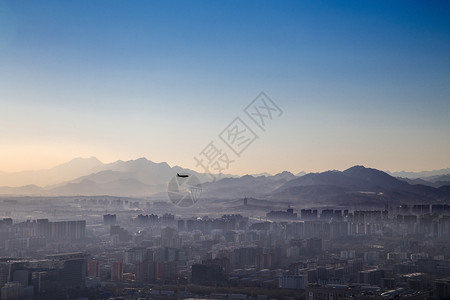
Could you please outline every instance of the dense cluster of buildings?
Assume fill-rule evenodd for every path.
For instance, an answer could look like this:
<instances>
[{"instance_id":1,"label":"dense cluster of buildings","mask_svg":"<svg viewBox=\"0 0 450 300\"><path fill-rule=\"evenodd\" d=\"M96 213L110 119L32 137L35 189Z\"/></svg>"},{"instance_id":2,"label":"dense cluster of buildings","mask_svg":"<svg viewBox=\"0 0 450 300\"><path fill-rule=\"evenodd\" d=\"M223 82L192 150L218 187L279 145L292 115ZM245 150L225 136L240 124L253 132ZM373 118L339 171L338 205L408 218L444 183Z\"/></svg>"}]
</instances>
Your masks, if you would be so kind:
<instances>
[{"instance_id":1,"label":"dense cluster of buildings","mask_svg":"<svg viewBox=\"0 0 450 300\"><path fill-rule=\"evenodd\" d=\"M275 292L278 298L300 298L309 300L328 299L444 299L450 297L450 215L446 215L446 208L423 205L380 210L302 209L298 215L292 210L268 212L264 219L249 218L236 213L215 218L203 217L184 218L167 213L161 215L140 213L125 217L118 213L104 213L102 220L52 221L44 219L17 222L9 217L0 221L0 299L45 299L52 295L100 299L119 297L130 299L162 297L166 299L203 297L218 298L273 298ZM191 289L192 285L203 289Z\"/></svg>"},{"instance_id":2,"label":"dense cluster of buildings","mask_svg":"<svg viewBox=\"0 0 450 300\"><path fill-rule=\"evenodd\" d=\"M1 299L33 299L33 297L39 295L41 299L46 297L50 298L54 295L60 293L65 290L76 289L80 289L85 287L86 270L86 254L82 253L68 253L64 254L50 255L45 257L36 259L26 258L17 259L11 258L3 258L0 262L0 282L1 290L0 295Z\"/></svg>"},{"instance_id":3,"label":"dense cluster of buildings","mask_svg":"<svg viewBox=\"0 0 450 300\"><path fill-rule=\"evenodd\" d=\"M3 249L8 252L14 257L18 257L26 255L40 248L44 248L48 245L54 243L64 243L83 240L85 236L86 224L86 220L68 221L62 221L52 222L47 219L40 219L32 221L28 220L25 222L13 223L12 218L6 218L0 221L0 250Z\"/></svg>"}]
</instances>

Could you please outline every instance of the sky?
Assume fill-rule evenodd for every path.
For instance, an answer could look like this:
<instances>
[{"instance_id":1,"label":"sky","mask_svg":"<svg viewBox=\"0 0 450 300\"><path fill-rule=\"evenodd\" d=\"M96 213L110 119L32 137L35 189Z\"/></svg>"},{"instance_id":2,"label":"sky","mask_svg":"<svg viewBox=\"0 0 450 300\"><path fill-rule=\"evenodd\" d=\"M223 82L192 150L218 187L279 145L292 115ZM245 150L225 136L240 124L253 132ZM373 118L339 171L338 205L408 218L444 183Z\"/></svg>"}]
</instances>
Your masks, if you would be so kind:
<instances>
[{"instance_id":1,"label":"sky","mask_svg":"<svg viewBox=\"0 0 450 300\"><path fill-rule=\"evenodd\" d=\"M124 1L114 0L64 1L0 0L0 170L7 172L48 168L75 158L95 156L104 162L142 158L202 171L194 161L211 142L233 161L224 172L234 174L277 173L284 170L316 172L334 169L341 170L357 165L392 171L416 171L450 168L450 1ZM237 157L218 136L237 116L259 137ZM263 91L284 112L267 121L267 128L263 132L243 111Z\"/></svg>"}]
</instances>

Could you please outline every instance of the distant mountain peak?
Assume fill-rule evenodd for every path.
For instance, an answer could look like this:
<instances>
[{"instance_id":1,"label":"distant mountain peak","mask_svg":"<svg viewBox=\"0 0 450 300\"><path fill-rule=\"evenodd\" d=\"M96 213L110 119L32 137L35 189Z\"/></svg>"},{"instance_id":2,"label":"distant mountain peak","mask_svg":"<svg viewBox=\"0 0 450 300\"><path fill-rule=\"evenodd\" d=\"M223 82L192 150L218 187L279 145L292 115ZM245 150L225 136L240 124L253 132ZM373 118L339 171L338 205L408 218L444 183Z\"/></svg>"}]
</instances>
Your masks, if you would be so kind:
<instances>
[{"instance_id":1,"label":"distant mountain peak","mask_svg":"<svg viewBox=\"0 0 450 300\"><path fill-rule=\"evenodd\" d=\"M92 157L78 157L74 158L68 162L81 161L96 161L101 163L101 161L96 157L94 156L90 156Z\"/></svg>"},{"instance_id":2,"label":"distant mountain peak","mask_svg":"<svg viewBox=\"0 0 450 300\"><path fill-rule=\"evenodd\" d=\"M0 187L0 194L14 195L100 195L123 196L148 196L166 192L167 184L178 172L184 172L197 176L205 187L204 191L207 197L232 199L245 196L250 197L259 197L281 201L292 201L296 203L321 203L330 204L367 203L376 204L380 203L382 194L382 201L398 201L411 198L422 201L425 197L429 199L450 199L450 189L444 187L439 189L430 186L418 185L413 185L393 177L385 172L360 165L355 165L343 171L331 170L323 172L311 173L301 176L296 176L287 170L272 176L257 176L247 175L240 177L226 177L215 182L210 182L209 176L176 166L171 167L165 162L155 163L144 157L133 160L123 161L119 160L112 163L103 164L95 157L88 158L75 158L69 162L51 169L28 174L28 184L36 184L37 179L59 180L57 185L42 188L34 185L21 184L16 187ZM68 178L68 174L72 175L81 174L81 176ZM434 180L446 179L448 177L439 177ZM69 179L64 181L62 175Z\"/></svg>"},{"instance_id":3,"label":"distant mountain peak","mask_svg":"<svg viewBox=\"0 0 450 300\"><path fill-rule=\"evenodd\" d=\"M357 165L353 166L347 169L347 170L356 169L361 169L359 170L365 169L369 169L371 168L367 168L363 165Z\"/></svg>"},{"instance_id":4,"label":"distant mountain peak","mask_svg":"<svg viewBox=\"0 0 450 300\"><path fill-rule=\"evenodd\" d=\"M361 165L356 165L354 166L349 168L343 171L342 173L349 176L360 176L364 177L371 176L385 176L393 178L393 177L386 173L382 171L376 169L370 168L365 167Z\"/></svg>"},{"instance_id":5,"label":"distant mountain peak","mask_svg":"<svg viewBox=\"0 0 450 300\"><path fill-rule=\"evenodd\" d=\"M271 177L271 178L276 180L279 179L290 180L296 178L296 176L290 172L286 171L284 171L282 172L277 174Z\"/></svg>"},{"instance_id":6,"label":"distant mountain peak","mask_svg":"<svg viewBox=\"0 0 450 300\"><path fill-rule=\"evenodd\" d=\"M95 157L86 158L78 157L67 162L48 169L37 170L6 173L0 173L0 182L5 186L17 187L21 186L30 185L44 186L56 184L82 176L90 174L97 168L104 165L102 162Z\"/></svg>"},{"instance_id":7,"label":"distant mountain peak","mask_svg":"<svg viewBox=\"0 0 450 300\"><path fill-rule=\"evenodd\" d=\"M297 173L294 175L298 177L303 176L307 174L305 171L301 171Z\"/></svg>"},{"instance_id":8,"label":"distant mountain peak","mask_svg":"<svg viewBox=\"0 0 450 300\"><path fill-rule=\"evenodd\" d=\"M266 177L271 176L273 175L267 172L262 172L264 173L260 173L252 174L253 177L258 177L262 176Z\"/></svg>"},{"instance_id":9,"label":"distant mountain peak","mask_svg":"<svg viewBox=\"0 0 450 300\"><path fill-rule=\"evenodd\" d=\"M148 159L144 157L140 157L140 158L134 160L130 160L128 161L143 162L149 162L149 160Z\"/></svg>"},{"instance_id":10,"label":"distant mountain peak","mask_svg":"<svg viewBox=\"0 0 450 300\"><path fill-rule=\"evenodd\" d=\"M274 176L281 175L294 175L294 174L288 171L283 171L279 173L274 175Z\"/></svg>"},{"instance_id":11,"label":"distant mountain peak","mask_svg":"<svg viewBox=\"0 0 450 300\"><path fill-rule=\"evenodd\" d=\"M402 170L403 171L391 171L387 170L386 172L392 176L413 179L421 178L424 179L428 177L445 175L450 174L450 168L446 168L444 169L434 170L430 171L426 171L414 172Z\"/></svg>"}]
</instances>

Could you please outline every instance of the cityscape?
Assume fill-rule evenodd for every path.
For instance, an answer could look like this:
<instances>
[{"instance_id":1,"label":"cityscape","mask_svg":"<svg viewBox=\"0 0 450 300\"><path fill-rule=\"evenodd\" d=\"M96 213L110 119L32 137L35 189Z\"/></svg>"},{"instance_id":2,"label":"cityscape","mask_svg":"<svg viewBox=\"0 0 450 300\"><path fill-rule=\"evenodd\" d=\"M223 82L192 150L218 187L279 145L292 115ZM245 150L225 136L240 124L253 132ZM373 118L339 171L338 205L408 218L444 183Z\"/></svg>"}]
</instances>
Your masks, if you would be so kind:
<instances>
[{"instance_id":1,"label":"cityscape","mask_svg":"<svg viewBox=\"0 0 450 300\"><path fill-rule=\"evenodd\" d=\"M3 197L0 206L3 215L0 219L0 281L2 299L312 299L447 299L450 285L450 205L447 200L434 203L401 204L391 205L387 203L370 208L366 206L306 207L289 206L273 210L265 210L271 205L254 198L235 199L218 210L214 208L215 199L202 199L190 207L177 207L168 201L107 196L21 197Z\"/></svg>"},{"instance_id":2,"label":"cityscape","mask_svg":"<svg viewBox=\"0 0 450 300\"><path fill-rule=\"evenodd\" d=\"M394 0L146 0L0 0L0 300L222 300L450 300L450 0Z\"/></svg>"}]
</instances>

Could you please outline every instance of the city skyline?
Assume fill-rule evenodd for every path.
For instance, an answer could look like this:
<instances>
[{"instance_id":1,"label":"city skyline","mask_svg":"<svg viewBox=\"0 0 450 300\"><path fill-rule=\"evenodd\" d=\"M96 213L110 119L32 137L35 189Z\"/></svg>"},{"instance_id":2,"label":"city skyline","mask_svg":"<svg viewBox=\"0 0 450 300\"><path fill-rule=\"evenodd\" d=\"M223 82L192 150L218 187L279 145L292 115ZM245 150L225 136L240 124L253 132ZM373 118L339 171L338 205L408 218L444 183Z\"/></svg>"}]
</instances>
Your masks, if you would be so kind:
<instances>
[{"instance_id":1,"label":"city skyline","mask_svg":"<svg viewBox=\"0 0 450 300\"><path fill-rule=\"evenodd\" d=\"M333 300L346 299L396 300L450 300L450 1L326 0L170 0L135 1L113 0L0 0L0 300L227 299Z\"/></svg>"},{"instance_id":2,"label":"city skyline","mask_svg":"<svg viewBox=\"0 0 450 300\"><path fill-rule=\"evenodd\" d=\"M153 2L127 5L122 2L81 1L74 3L51 1L38 4L31 1L0 1L0 106L0 170L8 172L49 168L77 157L98 157L103 163L145 157L153 161L179 165L201 172L193 158L236 117L244 115L243 110L262 90L285 112L264 131L253 128L259 138L239 157L232 157L235 161L226 172L240 175L266 172L274 174L287 170L293 172L318 172L335 169L340 170L357 165L392 171L417 171L450 168L450 58L450 22L447 17L450 10L449 2L437 1L432 4L420 2L357 1L344 3L287 2Z\"/></svg>"}]
</instances>

